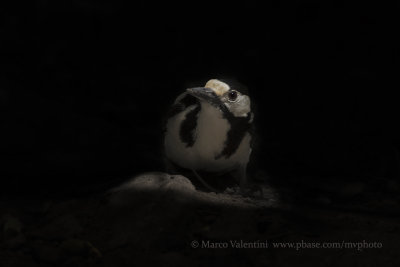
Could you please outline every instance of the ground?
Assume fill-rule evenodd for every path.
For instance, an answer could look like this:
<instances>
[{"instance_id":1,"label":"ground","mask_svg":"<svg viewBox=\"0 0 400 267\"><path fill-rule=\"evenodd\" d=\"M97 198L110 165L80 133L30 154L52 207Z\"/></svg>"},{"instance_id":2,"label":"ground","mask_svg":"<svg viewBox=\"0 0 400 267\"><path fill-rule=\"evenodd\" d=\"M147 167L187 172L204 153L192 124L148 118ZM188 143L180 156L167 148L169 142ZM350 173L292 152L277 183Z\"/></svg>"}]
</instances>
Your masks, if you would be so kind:
<instances>
[{"instance_id":1,"label":"ground","mask_svg":"<svg viewBox=\"0 0 400 267\"><path fill-rule=\"evenodd\" d=\"M362 196L336 203L328 199L319 199L316 203L288 204L280 200L280 195L268 185L262 185L263 195L242 196L233 189L217 194L197 191L184 176L173 176L163 173L148 173L136 177L131 181L104 193L66 199L8 198L1 201L1 235L0 250L1 266L143 266L202 266L206 265L251 266L400 266L398 250L400 227L397 209L399 198L379 195L372 195L367 192ZM319 245L329 248L315 248Z\"/></svg>"}]
</instances>

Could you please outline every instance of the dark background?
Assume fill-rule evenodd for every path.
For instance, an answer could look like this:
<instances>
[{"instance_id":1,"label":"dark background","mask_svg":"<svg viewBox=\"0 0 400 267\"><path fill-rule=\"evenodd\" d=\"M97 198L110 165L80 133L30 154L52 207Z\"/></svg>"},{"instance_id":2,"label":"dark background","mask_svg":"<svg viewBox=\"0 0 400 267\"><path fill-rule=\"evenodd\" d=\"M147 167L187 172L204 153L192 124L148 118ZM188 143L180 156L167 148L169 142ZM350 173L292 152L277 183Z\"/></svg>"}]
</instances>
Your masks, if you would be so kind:
<instances>
[{"instance_id":1,"label":"dark background","mask_svg":"<svg viewBox=\"0 0 400 267\"><path fill-rule=\"evenodd\" d=\"M261 7L249 2L234 6L204 6L200 3L184 6L158 5L154 3L130 5L117 1L88 1L63 2L35 1L32 6L10 7L1 11L0 46L1 55L0 66L1 153L0 186L2 192L45 194L52 192L69 194L112 181L116 181L146 171L162 170L161 142L164 114L178 93L190 85L202 85L207 79L225 76L234 77L248 86L257 108L256 119L258 136L254 168L265 170L269 175L290 184L292 177L341 177L347 179L368 179L372 177L398 178L398 151L399 143L398 100L395 96L398 84L396 60L398 56L397 29L397 11L393 9L381 14L372 7L351 10L343 6L332 7L295 3L289 8L276 3Z\"/></svg>"}]
</instances>

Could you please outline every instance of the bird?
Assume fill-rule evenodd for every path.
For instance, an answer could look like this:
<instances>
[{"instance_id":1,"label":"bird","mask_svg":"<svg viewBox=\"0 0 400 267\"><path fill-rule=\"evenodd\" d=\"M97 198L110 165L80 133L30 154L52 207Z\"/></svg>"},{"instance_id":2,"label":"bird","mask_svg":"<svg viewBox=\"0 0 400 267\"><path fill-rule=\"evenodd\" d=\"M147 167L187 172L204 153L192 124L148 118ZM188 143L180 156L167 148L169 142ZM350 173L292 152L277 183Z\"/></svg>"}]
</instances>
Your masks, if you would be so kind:
<instances>
[{"instance_id":1,"label":"bird","mask_svg":"<svg viewBox=\"0 0 400 267\"><path fill-rule=\"evenodd\" d=\"M247 88L236 82L219 79L209 79L203 87L188 88L176 98L170 110L167 115L167 119L164 136L164 153L168 165L193 172L203 185L212 191L217 190L208 184L198 173L213 174L212 178L228 174L242 189L247 185L247 168L252 150L252 134L254 114L251 109L251 101L248 95Z\"/></svg>"}]
</instances>

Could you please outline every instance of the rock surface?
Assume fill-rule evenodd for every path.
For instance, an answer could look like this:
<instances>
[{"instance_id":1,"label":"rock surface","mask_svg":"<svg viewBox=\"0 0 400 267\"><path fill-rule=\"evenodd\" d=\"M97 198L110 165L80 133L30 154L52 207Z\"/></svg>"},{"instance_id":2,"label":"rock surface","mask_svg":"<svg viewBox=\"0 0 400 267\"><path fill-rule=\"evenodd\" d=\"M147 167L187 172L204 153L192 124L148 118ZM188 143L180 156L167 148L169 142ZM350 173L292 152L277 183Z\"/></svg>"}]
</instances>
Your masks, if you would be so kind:
<instances>
[{"instance_id":1,"label":"rock surface","mask_svg":"<svg viewBox=\"0 0 400 267\"><path fill-rule=\"evenodd\" d=\"M208 204L213 205L249 208L270 208L276 206L278 201L278 195L271 187L265 186L259 188L258 191L253 192L253 197L241 195L238 188L228 188L222 193L208 193L196 190L188 178L180 175L171 175L164 173L145 173L134 178L130 181L110 191L112 194L110 198L112 203L116 205L129 204L129 197L137 197L137 193L156 193L158 198L161 196L174 198L177 201ZM257 198L254 197L258 194Z\"/></svg>"},{"instance_id":2,"label":"rock surface","mask_svg":"<svg viewBox=\"0 0 400 267\"><path fill-rule=\"evenodd\" d=\"M335 266L399 266L400 260L398 253L400 222L398 215L398 197L386 198L382 195L369 195L345 198L341 204L334 199L321 196L313 206L294 202L290 205L282 203L274 189L267 185L260 187L264 194L242 197L234 187L222 193L209 193L197 191L186 177L161 173L144 173L104 194L78 198L60 199L32 199L21 201L0 202L0 214L13 214L2 217L2 231L0 237L0 255L2 267L21 266L95 266L103 267L113 266L200 266L211 265L254 266L315 266L320 264ZM333 245L347 244L345 248L311 248L312 244ZM295 246L283 248L283 244Z\"/></svg>"}]
</instances>

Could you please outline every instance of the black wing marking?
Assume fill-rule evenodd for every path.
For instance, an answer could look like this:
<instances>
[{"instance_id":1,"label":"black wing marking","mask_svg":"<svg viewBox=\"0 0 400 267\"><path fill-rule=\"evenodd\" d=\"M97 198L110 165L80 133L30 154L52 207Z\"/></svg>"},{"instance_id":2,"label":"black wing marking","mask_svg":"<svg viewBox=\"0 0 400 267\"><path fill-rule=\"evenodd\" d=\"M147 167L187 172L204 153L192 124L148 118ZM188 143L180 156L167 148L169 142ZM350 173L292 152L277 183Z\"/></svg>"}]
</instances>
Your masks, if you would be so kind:
<instances>
[{"instance_id":1,"label":"black wing marking","mask_svg":"<svg viewBox=\"0 0 400 267\"><path fill-rule=\"evenodd\" d=\"M182 141L182 142L186 143L187 147L190 147L194 145L195 141L195 131L197 124L197 116L201 109L201 105L196 105L196 107L191 111L186 114L186 116L181 125L180 132L180 137Z\"/></svg>"},{"instance_id":2,"label":"black wing marking","mask_svg":"<svg viewBox=\"0 0 400 267\"><path fill-rule=\"evenodd\" d=\"M185 118L182 122L180 128L179 134L182 141L184 143L189 147L193 146L195 141L195 131L197 124L197 117L198 113L201 109L200 104L198 99L186 93L179 101L172 106L167 115L168 119L182 112L189 107L194 106L196 107L194 109L187 113Z\"/></svg>"},{"instance_id":3,"label":"black wing marking","mask_svg":"<svg viewBox=\"0 0 400 267\"><path fill-rule=\"evenodd\" d=\"M244 137L247 132L251 134L252 124L250 121L252 114L249 111L247 117L235 117L232 115L225 115L231 125L231 127L227 134L227 139L224 148L221 153L216 156L215 159L218 159L222 157L228 158L235 153Z\"/></svg>"}]
</instances>

